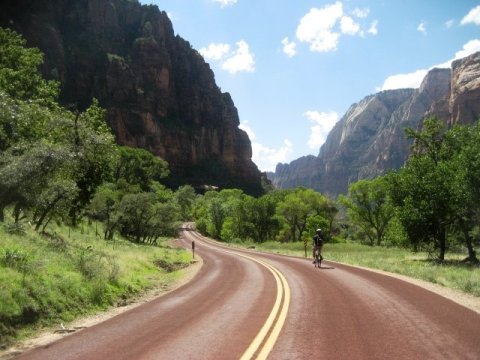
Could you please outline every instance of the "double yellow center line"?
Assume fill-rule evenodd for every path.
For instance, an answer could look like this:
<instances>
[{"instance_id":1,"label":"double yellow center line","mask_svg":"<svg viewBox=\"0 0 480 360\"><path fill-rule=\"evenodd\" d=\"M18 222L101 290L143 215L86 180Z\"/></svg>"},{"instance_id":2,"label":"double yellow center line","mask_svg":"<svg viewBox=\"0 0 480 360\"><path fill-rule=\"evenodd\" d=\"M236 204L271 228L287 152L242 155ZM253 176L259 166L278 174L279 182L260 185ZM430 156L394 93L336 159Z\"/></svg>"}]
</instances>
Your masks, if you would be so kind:
<instances>
[{"instance_id":1,"label":"double yellow center line","mask_svg":"<svg viewBox=\"0 0 480 360\"><path fill-rule=\"evenodd\" d=\"M241 357L241 360L256 359L266 359L276 342L283 326L287 315L290 302L290 289L288 283L282 273L272 265L253 257L236 253L241 256L256 262L267 268L273 275L276 281L277 287L277 293L275 303L270 314L262 327L250 345Z\"/></svg>"},{"instance_id":2,"label":"double yellow center line","mask_svg":"<svg viewBox=\"0 0 480 360\"><path fill-rule=\"evenodd\" d=\"M276 268L270 264L255 257L232 251L226 249L222 246L216 246L206 245L209 247L231 254L237 255L246 258L259 264L268 269L273 275L276 281L277 289L276 299L273 307L266 321L256 336L247 349L239 359L244 360L254 359L261 360L266 359L273 348L278 338L287 316L291 297L290 289L287 281L283 274ZM205 239L203 241L211 242Z\"/></svg>"}]
</instances>

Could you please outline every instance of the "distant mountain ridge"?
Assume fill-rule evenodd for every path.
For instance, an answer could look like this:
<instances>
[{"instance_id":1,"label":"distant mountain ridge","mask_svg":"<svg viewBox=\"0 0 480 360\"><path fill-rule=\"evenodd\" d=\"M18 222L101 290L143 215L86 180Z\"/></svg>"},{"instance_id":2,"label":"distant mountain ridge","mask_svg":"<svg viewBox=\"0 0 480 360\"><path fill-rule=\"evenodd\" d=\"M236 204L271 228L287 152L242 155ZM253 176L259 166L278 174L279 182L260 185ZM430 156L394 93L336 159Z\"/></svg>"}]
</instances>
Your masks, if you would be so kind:
<instances>
[{"instance_id":1,"label":"distant mountain ridge","mask_svg":"<svg viewBox=\"0 0 480 360\"><path fill-rule=\"evenodd\" d=\"M169 182L174 186L189 183L193 185L210 185L240 188L251 194L262 193L261 173L253 162L251 144L247 134L240 129L237 110L229 94L222 92L216 84L213 72L198 52L186 41L175 34L167 14L153 5L141 5L135 0L47 0L43 1L21 0L3 0L0 13L0 26L9 27L20 33L27 39L28 45L37 47L45 53L45 63L42 70L46 77L62 83L61 103L83 110L95 96L108 111L108 121L120 144L144 148L168 161L172 173Z\"/></svg>"},{"instance_id":2,"label":"distant mountain ridge","mask_svg":"<svg viewBox=\"0 0 480 360\"><path fill-rule=\"evenodd\" d=\"M268 174L271 181L277 188L289 188L299 186L309 187L334 197L341 193L346 193L350 183L367 178L371 178L384 173L390 169L398 169L403 165L408 157L410 144L405 137L404 128L419 128L425 116L434 115L441 119L449 126L456 123L472 123L480 117L480 53L476 53L452 63L452 69L431 69L418 89L409 89L387 90L366 97L358 103L352 105L330 132L318 155L302 157L287 164L278 164L275 173Z\"/></svg>"}]
</instances>

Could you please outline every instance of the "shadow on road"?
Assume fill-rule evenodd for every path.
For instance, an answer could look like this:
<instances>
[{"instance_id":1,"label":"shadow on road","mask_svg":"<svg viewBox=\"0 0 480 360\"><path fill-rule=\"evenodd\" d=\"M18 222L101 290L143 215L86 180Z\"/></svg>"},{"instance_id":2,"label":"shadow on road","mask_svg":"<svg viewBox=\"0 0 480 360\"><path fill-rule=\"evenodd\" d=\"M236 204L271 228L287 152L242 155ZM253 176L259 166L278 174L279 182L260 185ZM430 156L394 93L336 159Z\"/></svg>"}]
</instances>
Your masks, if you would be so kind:
<instances>
[{"instance_id":1,"label":"shadow on road","mask_svg":"<svg viewBox=\"0 0 480 360\"><path fill-rule=\"evenodd\" d=\"M318 269L327 270L335 269L334 267L328 266L322 266Z\"/></svg>"}]
</instances>

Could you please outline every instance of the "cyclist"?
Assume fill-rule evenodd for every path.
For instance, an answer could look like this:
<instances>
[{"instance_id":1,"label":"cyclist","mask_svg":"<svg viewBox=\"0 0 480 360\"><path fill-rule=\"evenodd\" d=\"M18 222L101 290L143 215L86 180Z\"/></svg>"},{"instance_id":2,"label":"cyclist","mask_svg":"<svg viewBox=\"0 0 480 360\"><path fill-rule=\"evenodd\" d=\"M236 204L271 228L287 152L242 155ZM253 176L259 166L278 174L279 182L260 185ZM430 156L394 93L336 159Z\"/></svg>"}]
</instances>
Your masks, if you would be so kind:
<instances>
[{"instance_id":1,"label":"cyclist","mask_svg":"<svg viewBox=\"0 0 480 360\"><path fill-rule=\"evenodd\" d=\"M320 257L320 260L323 260L323 258L321 254L322 248L325 241L325 238L323 233L321 229L319 227L316 231L316 233L313 237L313 248L312 252L313 256L313 263L315 263L315 251L318 249Z\"/></svg>"}]
</instances>

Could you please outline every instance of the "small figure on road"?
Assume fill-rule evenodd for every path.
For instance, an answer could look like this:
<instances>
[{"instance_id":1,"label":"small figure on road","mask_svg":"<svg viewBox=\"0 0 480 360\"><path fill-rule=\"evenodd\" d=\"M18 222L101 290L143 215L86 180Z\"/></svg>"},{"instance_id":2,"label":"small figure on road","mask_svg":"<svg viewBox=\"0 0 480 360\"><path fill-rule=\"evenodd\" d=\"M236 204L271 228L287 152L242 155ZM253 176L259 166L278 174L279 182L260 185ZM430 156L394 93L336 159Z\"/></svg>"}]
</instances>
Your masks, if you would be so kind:
<instances>
[{"instance_id":1,"label":"small figure on road","mask_svg":"<svg viewBox=\"0 0 480 360\"><path fill-rule=\"evenodd\" d=\"M322 248L325 241L325 238L321 228L316 229L316 233L313 237L313 247L312 251L313 259L313 263L315 263L315 251L318 250L320 256L320 260L324 260L321 254Z\"/></svg>"}]
</instances>

